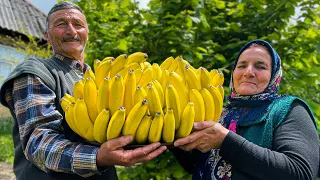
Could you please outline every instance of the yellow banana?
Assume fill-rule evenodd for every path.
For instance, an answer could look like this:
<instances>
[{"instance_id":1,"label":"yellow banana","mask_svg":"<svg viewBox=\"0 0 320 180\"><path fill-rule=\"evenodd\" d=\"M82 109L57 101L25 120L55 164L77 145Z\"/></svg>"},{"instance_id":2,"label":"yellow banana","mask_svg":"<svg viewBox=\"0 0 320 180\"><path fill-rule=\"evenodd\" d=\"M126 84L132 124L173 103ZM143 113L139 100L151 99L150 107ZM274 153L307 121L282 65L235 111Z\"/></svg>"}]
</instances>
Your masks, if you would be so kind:
<instances>
[{"instance_id":1,"label":"yellow banana","mask_svg":"<svg viewBox=\"0 0 320 180\"><path fill-rule=\"evenodd\" d=\"M160 100L162 109L165 105L165 92L164 92L160 83L160 82L154 79L155 80L152 80L154 87L156 88L159 95Z\"/></svg>"},{"instance_id":2,"label":"yellow banana","mask_svg":"<svg viewBox=\"0 0 320 180\"><path fill-rule=\"evenodd\" d=\"M140 68L139 68L135 70L134 71L134 72L136 76L136 82L137 84L140 80L144 71Z\"/></svg>"},{"instance_id":3,"label":"yellow banana","mask_svg":"<svg viewBox=\"0 0 320 180\"><path fill-rule=\"evenodd\" d=\"M122 105L123 107L124 95L124 90L125 92L124 86L123 79L120 75L116 75L115 78L114 82L112 83L110 91L109 106L110 111L112 116Z\"/></svg>"},{"instance_id":4,"label":"yellow banana","mask_svg":"<svg viewBox=\"0 0 320 180\"><path fill-rule=\"evenodd\" d=\"M193 102L195 111L196 112L194 121L196 122L200 122L204 121L205 115L205 106L204 101L199 91L195 89L191 89L190 92L190 101Z\"/></svg>"},{"instance_id":5,"label":"yellow banana","mask_svg":"<svg viewBox=\"0 0 320 180\"><path fill-rule=\"evenodd\" d=\"M222 100L223 102L224 98L224 90L223 86L218 86L218 89L220 93Z\"/></svg>"},{"instance_id":6,"label":"yellow banana","mask_svg":"<svg viewBox=\"0 0 320 180\"><path fill-rule=\"evenodd\" d=\"M166 100L167 114L168 112L168 108L171 108L173 111L175 122L175 128L178 129L180 125L180 120L181 110L179 97L177 92L174 86L170 84L168 84L166 90Z\"/></svg>"},{"instance_id":7,"label":"yellow banana","mask_svg":"<svg viewBox=\"0 0 320 180\"><path fill-rule=\"evenodd\" d=\"M68 125L74 132L80 135L79 131L76 126L74 118L74 108L75 104L73 101L66 109L65 118Z\"/></svg>"},{"instance_id":8,"label":"yellow banana","mask_svg":"<svg viewBox=\"0 0 320 180\"><path fill-rule=\"evenodd\" d=\"M181 59L181 56L177 56L172 62L168 69L169 72L173 71L177 71L176 70L178 67L178 60Z\"/></svg>"},{"instance_id":9,"label":"yellow banana","mask_svg":"<svg viewBox=\"0 0 320 180\"><path fill-rule=\"evenodd\" d=\"M97 110L99 115L105 108L109 108L109 102L110 96L109 98L110 90L111 79L108 77L107 76L101 84L98 90L97 105Z\"/></svg>"},{"instance_id":10,"label":"yellow banana","mask_svg":"<svg viewBox=\"0 0 320 180\"><path fill-rule=\"evenodd\" d=\"M136 105L139 101L140 103L143 99L147 98L147 94L145 90L142 86L138 86L135 91L134 94L134 105Z\"/></svg>"},{"instance_id":11,"label":"yellow banana","mask_svg":"<svg viewBox=\"0 0 320 180\"><path fill-rule=\"evenodd\" d=\"M78 80L80 81L76 81L74 84L73 90L73 94L75 99L84 98L84 83L83 85L82 81Z\"/></svg>"},{"instance_id":12,"label":"yellow banana","mask_svg":"<svg viewBox=\"0 0 320 180\"><path fill-rule=\"evenodd\" d=\"M164 117L163 127L162 134L162 138L165 143L169 143L174 141L175 134L175 130L178 128L175 128L175 117L173 113L173 109L168 107L167 112Z\"/></svg>"},{"instance_id":13,"label":"yellow banana","mask_svg":"<svg viewBox=\"0 0 320 180\"><path fill-rule=\"evenodd\" d=\"M193 126L196 112L195 114L195 111L194 107L195 105L191 102L189 102L185 108L182 114L181 120L181 124L179 129L176 132L176 138L182 138L187 136L191 133Z\"/></svg>"},{"instance_id":14,"label":"yellow banana","mask_svg":"<svg viewBox=\"0 0 320 180\"><path fill-rule=\"evenodd\" d=\"M166 87L169 82L169 71L165 69L164 71L163 69L163 71L160 82L163 90L165 92Z\"/></svg>"},{"instance_id":15,"label":"yellow banana","mask_svg":"<svg viewBox=\"0 0 320 180\"><path fill-rule=\"evenodd\" d=\"M110 114L109 109L103 109L97 117L96 122L95 120L93 132L94 138L98 143L104 143L107 139L107 127L109 122L110 116Z\"/></svg>"},{"instance_id":16,"label":"yellow banana","mask_svg":"<svg viewBox=\"0 0 320 180\"><path fill-rule=\"evenodd\" d=\"M178 61L178 65L177 72L182 79L183 79L183 83L187 83L185 81L185 74L184 69L186 66L190 66L189 62L187 62L187 61L183 59L179 59Z\"/></svg>"},{"instance_id":17,"label":"yellow banana","mask_svg":"<svg viewBox=\"0 0 320 180\"><path fill-rule=\"evenodd\" d=\"M152 117L154 117L156 113L156 112L160 112L162 115L162 108L158 92L157 91L152 82L150 82L147 87L147 95L148 105L149 111Z\"/></svg>"},{"instance_id":18,"label":"yellow banana","mask_svg":"<svg viewBox=\"0 0 320 180\"><path fill-rule=\"evenodd\" d=\"M160 68L162 71L167 70L168 70L168 69L172 63L174 59L173 57L169 57L163 61L160 66Z\"/></svg>"},{"instance_id":19,"label":"yellow banana","mask_svg":"<svg viewBox=\"0 0 320 180\"><path fill-rule=\"evenodd\" d=\"M103 61L98 68L96 72L96 80L95 80L97 87L98 90L100 86L104 79L105 78L108 76L112 65L112 61L110 60L106 60L108 61Z\"/></svg>"},{"instance_id":20,"label":"yellow banana","mask_svg":"<svg viewBox=\"0 0 320 180\"><path fill-rule=\"evenodd\" d=\"M205 118L203 119L207 120L211 120L213 121L215 117L215 105L214 100L211 93L205 88L202 88L200 91L201 94L203 98L205 107Z\"/></svg>"},{"instance_id":21,"label":"yellow banana","mask_svg":"<svg viewBox=\"0 0 320 180\"><path fill-rule=\"evenodd\" d=\"M128 63L141 63L145 62L148 58L148 55L146 53L140 52L136 52L134 53L129 55L128 58Z\"/></svg>"},{"instance_id":22,"label":"yellow banana","mask_svg":"<svg viewBox=\"0 0 320 180\"><path fill-rule=\"evenodd\" d=\"M224 76L222 72L221 71L217 71L219 72L212 78L212 85L217 86L223 85L224 80Z\"/></svg>"},{"instance_id":23,"label":"yellow banana","mask_svg":"<svg viewBox=\"0 0 320 180\"><path fill-rule=\"evenodd\" d=\"M153 76L153 71L151 67L149 67L144 70L142 75L141 78L137 84L137 86L141 86L144 87L152 80Z\"/></svg>"},{"instance_id":24,"label":"yellow banana","mask_svg":"<svg viewBox=\"0 0 320 180\"><path fill-rule=\"evenodd\" d=\"M84 86L84 101L85 101L89 116L92 122L93 123L94 123L97 116L98 116L97 105L97 97L98 92L96 88L96 84L95 84L94 80L89 77L90 78L87 78L85 83Z\"/></svg>"},{"instance_id":25,"label":"yellow banana","mask_svg":"<svg viewBox=\"0 0 320 180\"><path fill-rule=\"evenodd\" d=\"M135 137L135 141L139 144L145 144L147 142L149 131L151 125L152 119L151 115L148 115L148 114L144 116L139 125L137 129Z\"/></svg>"},{"instance_id":26,"label":"yellow banana","mask_svg":"<svg viewBox=\"0 0 320 180\"><path fill-rule=\"evenodd\" d=\"M190 66L186 67L185 67L186 83L187 81L190 90L193 89L195 89L199 91L201 88L201 84L199 78L196 74L195 71L193 71L190 67Z\"/></svg>"},{"instance_id":27,"label":"yellow banana","mask_svg":"<svg viewBox=\"0 0 320 180\"><path fill-rule=\"evenodd\" d=\"M117 73L119 74L123 77L125 77L125 76L129 70L133 70L133 71L141 67L140 66L138 63L132 63L127 65Z\"/></svg>"},{"instance_id":28,"label":"yellow banana","mask_svg":"<svg viewBox=\"0 0 320 180\"><path fill-rule=\"evenodd\" d=\"M89 77L94 80L95 80L95 75L91 69L87 69L84 74L84 78L86 81L88 77L89 79Z\"/></svg>"},{"instance_id":29,"label":"yellow banana","mask_svg":"<svg viewBox=\"0 0 320 180\"><path fill-rule=\"evenodd\" d=\"M121 54L123 55L119 55L112 63L112 66L110 72L110 76L111 78L115 76L122 68L124 68L127 63L128 59L128 56L125 54Z\"/></svg>"},{"instance_id":30,"label":"yellow banana","mask_svg":"<svg viewBox=\"0 0 320 180\"><path fill-rule=\"evenodd\" d=\"M135 138L136 132L138 127L141 122L142 119L146 113L147 109L148 101L145 99L135 105L132 109L128 115L126 119L122 130L122 134L125 135L132 135L135 140Z\"/></svg>"},{"instance_id":31,"label":"yellow banana","mask_svg":"<svg viewBox=\"0 0 320 180\"><path fill-rule=\"evenodd\" d=\"M213 86L209 86L208 89L212 96L214 101L215 107L215 115L213 120L216 122L217 122L220 117L222 111L223 101L222 99L219 91L218 88L217 88Z\"/></svg>"},{"instance_id":32,"label":"yellow banana","mask_svg":"<svg viewBox=\"0 0 320 180\"><path fill-rule=\"evenodd\" d=\"M148 62L142 62L144 63L140 63L144 65L144 69L143 67L144 71L145 69L153 66Z\"/></svg>"},{"instance_id":33,"label":"yellow banana","mask_svg":"<svg viewBox=\"0 0 320 180\"><path fill-rule=\"evenodd\" d=\"M125 91L124 92L124 105L126 109L126 116L128 116L129 112L130 112L134 105L134 93L136 89L136 78L133 70L129 70L125 77L124 82Z\"/></svg>"},{"instance_id":34,"label":"yellow banana","mask_svg":"<svg viewBox=\"0 0 320 180\"><path fill-rule=\"evenodd\" d=\"M185 107L189 101L189 91L183 82L182 78L176 73L172 72L170 72L169 75L169 83L173 85L173 86L176 90L178 94L180 103L180 112L182 113Z\"/></svg>"},{"instance_id":35,"label":"yellow banana","mask_svg":"<svg viewBox=\"0 0 320 180\"><path fill-rule=\"evenodd\" d=\"M74 115L76 127L78 130L80 134L79 135L86 139L90 141L95 141L93 134L93 124L89 117L88 112L84 99L80 99L82 98L78 99L77 100L74 107Z\"/></svg>"},{"instance_id":36,"label":"yellow banana","mask_svg":"<svg viewBox=\"0 0 320 180\"><path fill-rule=\"evenodd\" d=\"M218 81L217 86L222 86L224 82L224 76L222 72L223 71L219 71L219 76L220 74Z\"/></svg>"},{"instance_id":37,"label":"yellow banana","mask_svg":"<svg viewBox=\"0 0 320 180\"><path fill-rule=\"evenodd\" d=\"M108 125L107 130L107 140L110 140L118 137L122 134L121 133L125 120L125 116L126 112L125 112L126 110L124 106L121 106L112 116Z\"/></svg>"},{"instance_id":38,"label":"yellow banana","mask_svg":"<svg viewBox=\"0 0 320 180\"><path fill-rule=\"evenodd\" d=\"M159 142L161 140L161 136L163 127L164 120L163 119L163 114L161 112L157 112L156 111L155 116L152 121L151 124L148 136L148 140L150 143Z\"/></svg>"},{"instance_id":39,"label":"yellow banana","mask_svg":"<svg viewBox=\"0 0 320 180\"><path fill-rule=\"evenodd\" d=\"M108 60L114 61L116 59L113 57L106 57L100 62L110 61Z\"/></svg>"},{"instance_id":40,"label":"yellow banana","mask_svg":"<svg viewBox=\"0 0 320 180\"><path fill-rule=\"evenodd\" d=\"M72 102L65 97L62 97L60 101L60 104L64 112L66 112L66 109Z\"/></svg>"},{"instance_id":41,"label":"yellow banana","mask_svg":"<svg viewBox=\"0 0 320 180\"><path fill-rule=\"evenodd\" d=\"M211 69L213 70L209 70L211 71L209 72L212 79L213 79L214 76L218 74L219 71L216 69Z\"/></svg>"},{"instance_id":42,"label":"yellow banana","mask_svg":"<svg viewBox=\"0 0 320 180\"><path fill-rule=\"evenodd\" d=\"M201 73L199 73L200 75L199 76L201 84L201 88L206 88L210 85L212 84L212 79L210 74L206 68L200 67L199 72Z\"/></svg>"},{"instance_id":43,"label":"yellow banana","mask_svg":"<svg viewBox=\"0 0 320 180\"><path fill-rule=\"evenodd\" d=\"M94 67L94 72L96 73L99 66L100 66L101 62L99 59L95 59L93 63Z\"/></svg>"},{"instance_id":44,"label":"yellow banana","mask_svg":"<svg viewBox=\"0 0 320 180\"><path fill-rule=\"evenodd\" d=\"M157 63L153 63L152 65L153 73L153 79L154 79L160 82L161 79L162 71L160 68L160 67Z\"/></svg>"}]
</instances>

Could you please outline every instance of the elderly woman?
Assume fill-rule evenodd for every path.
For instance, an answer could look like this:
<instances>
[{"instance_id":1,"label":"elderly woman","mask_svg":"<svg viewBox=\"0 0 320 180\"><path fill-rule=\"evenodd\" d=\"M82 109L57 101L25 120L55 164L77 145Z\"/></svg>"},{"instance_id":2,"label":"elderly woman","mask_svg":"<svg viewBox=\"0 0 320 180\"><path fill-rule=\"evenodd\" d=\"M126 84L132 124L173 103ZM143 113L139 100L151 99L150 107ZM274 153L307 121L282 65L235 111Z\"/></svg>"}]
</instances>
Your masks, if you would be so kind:
<instances>
[{"instance_id":1,"label":"elderly woman","mask_svg":"<svg viewBox=\"0 0 320 180\"><path fill-rule=\"evenodd\" d=\"M317 129L315 121L311 111L306 103L302 100L296 97L277 94L282 74L280 58L276 52L268 42L260 40L255 40L246 44L241 50L235 61L230 84L231 94L228 100L228 105L224 108L218 124L212 121L199 122L194 124L194 132L187 137L176 140L174 144L177 148L172 149L172 151L180 163L188 172L193 174L193 179L291 179L301 179L305 180L310 179L316 179L319 163L319 149Z\"/></svg>"}]
</instances>

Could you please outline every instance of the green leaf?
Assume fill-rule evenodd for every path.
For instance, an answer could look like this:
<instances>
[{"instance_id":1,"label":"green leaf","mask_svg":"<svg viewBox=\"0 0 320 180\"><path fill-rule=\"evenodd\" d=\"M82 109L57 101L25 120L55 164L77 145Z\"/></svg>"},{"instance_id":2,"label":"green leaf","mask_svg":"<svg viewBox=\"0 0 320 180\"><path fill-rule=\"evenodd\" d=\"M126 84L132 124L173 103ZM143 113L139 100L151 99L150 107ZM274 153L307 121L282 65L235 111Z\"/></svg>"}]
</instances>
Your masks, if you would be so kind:
<instances>
[{"instance_id":1,"label":"green leaf","mask_svg":"<svg viewBox=\"0 0 320 180\"><path fill-rule=\"evenodd\" d=\"M221 54L215 54L214 56L216 60L223 62L227 61L226 60L225 57Z\"/></svg>"},{"instance_id":2,"label":"green leaf","mask_svg":"<svg viewBox=\"0 0 320 180\"><path fill-rule=\"evenodd\" d=\"M225 9L226 6L224 1L216 1L216 5L217 9Z\"/></svg>"},{"instance_id":3,"label":"green leaf","mask_svg":"<svg viewBox=\"0 0 320 180\"><path fill-rule=\"evenodd\" d=\"M190 17L194 23L199 23L200 21L201 20L197 17L190 16Z\"/></svg>"},{"instance_id":4,"label":"green leaf","mask_svg":"<svg viewBox=\"0 0 320 180\"><path fill-rule=\"evenodd\" d=\"M202 47L198 47L196 48L204 53L207 53L208 52L207 49L206 49Z\"/></svg>"},{"instance_id":5,"label":"green leaf","mask_svg":"<svg viewBox=\"0 0 320 180\"><path fill-rule=\"evenodd\" d=\"M119 42L119 46L118 44L117 48L123 51L127 51L128 47L127 46L127 41L123 39L122 38Z\"/></svg>"}]
</instances>

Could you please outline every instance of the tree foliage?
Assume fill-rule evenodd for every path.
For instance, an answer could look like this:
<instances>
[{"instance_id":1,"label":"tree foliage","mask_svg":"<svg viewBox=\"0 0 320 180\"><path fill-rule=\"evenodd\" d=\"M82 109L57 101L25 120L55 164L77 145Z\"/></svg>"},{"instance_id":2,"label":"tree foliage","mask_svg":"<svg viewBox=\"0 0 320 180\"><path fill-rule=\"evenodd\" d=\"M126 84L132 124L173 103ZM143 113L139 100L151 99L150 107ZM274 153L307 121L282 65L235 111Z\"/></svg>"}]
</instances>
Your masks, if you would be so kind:
<instances>
[{"instance_id":1,"label":"tree foliage","mask_svg":"<svg viewBox=\"0 0 320 180\"><path fill-rule=\"evenodd\" d=\"M101 59L107 56L117 56L124 53L128 54L138 51L146 52L149 56L149 61L159 63L168 57L181 55L195 67L203 66L209 69L221 69L225 75L225 90L229 84L230 74L234 59L241 47L247 42L254 39L261 39L269 41L275 48L282 59L284 74L281 86L281 93L296 95L307 101L319 120L320 114L320 95L319 91L320 77L320 67L319 63L320 55L320 8L317 0L244 0L238 1L224 0L150 0L148 9L139 9L137 3L129 0L81 0L76 2L83 10L87 18L90 30L89 41L86 51L86 59L90 65L94 59ZM167 179L163 176L173 179L181 179L176 176L165 173L167 169L173 169L176 165L166 155L161 157L149 163L139 165L132 168L121 169L120 178L125 179L136 177L151 179ZM299 9L298 17L294 20L295 14L297 9ZM159 167L151 163L159 164L164 163ZM145 169L149 169L151 173L146 173Z\"/></svg>"}]
</instances>

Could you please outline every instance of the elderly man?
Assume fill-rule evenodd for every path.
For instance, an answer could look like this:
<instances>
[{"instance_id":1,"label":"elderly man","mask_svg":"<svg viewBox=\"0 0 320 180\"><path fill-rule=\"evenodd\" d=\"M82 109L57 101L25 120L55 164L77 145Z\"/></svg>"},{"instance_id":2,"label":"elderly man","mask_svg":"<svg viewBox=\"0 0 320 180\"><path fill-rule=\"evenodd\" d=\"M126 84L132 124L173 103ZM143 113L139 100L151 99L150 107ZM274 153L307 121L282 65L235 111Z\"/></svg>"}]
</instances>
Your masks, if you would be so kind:
<instances>
[{"instance_id":1,"label":"elderly man","mask_svg":"<svg viewBox=\"0 0 320 180\"><path fill-rule=\"evenodd\" d=\"M54 54L51 58L45 60L39 59L29 59L17 66L3 84L1 88L1 103L9 108L14 119L13 136L15 148L14 171L16 175L17 179L34 179L38 178L49 179L79 179L83 178L96 179L118 179L114 165L130 166L136 163L150 160L161 154L167 148L159 143L154 143L144 147L132 150L121 149L132 141L132 136L124 136L106 142L99 147L91 145L71 130L64 119L62 109L59 102L63 95L66 93L72 94L73 84L82 77L86 69L91 68L84 63L84 52L88 38L88 29L85 16L78 6L69 2L59 2L50 11L47 18L47 29L44 35L52 46Z\"/></svg>"}]
</instances>

